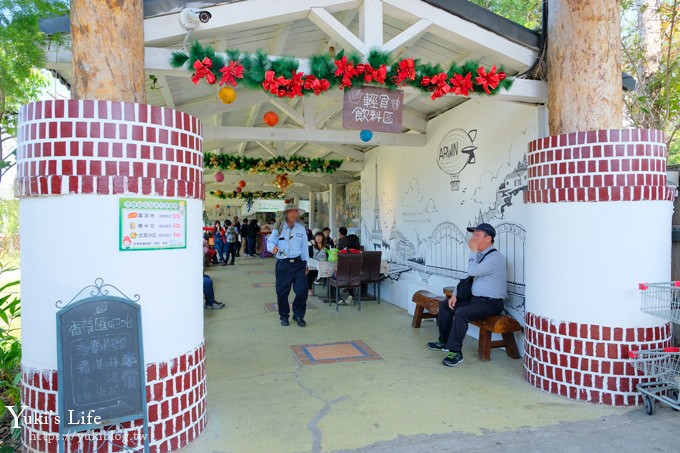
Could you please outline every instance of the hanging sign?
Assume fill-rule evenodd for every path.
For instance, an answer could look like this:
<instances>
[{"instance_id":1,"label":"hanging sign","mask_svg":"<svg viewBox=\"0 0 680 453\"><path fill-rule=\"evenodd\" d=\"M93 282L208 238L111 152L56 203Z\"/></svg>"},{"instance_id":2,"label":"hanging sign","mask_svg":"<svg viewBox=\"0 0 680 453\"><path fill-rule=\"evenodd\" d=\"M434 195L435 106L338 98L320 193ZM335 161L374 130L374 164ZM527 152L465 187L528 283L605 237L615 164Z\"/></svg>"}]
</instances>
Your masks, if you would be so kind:
<instances>
[{"instance_id":1,"label":"hanging sign","mask_svg":"<svg viewBox=\"0 0 680 453\"><path fill-rule=\"evenodd\" d=\"M119 251L127 251L177 249L186 248L186 237L187 231L186 216L186 202L182 200L160 199L141 199L121 198L119 208L120 224Z\"/></svg>"},{"instance_id":2,"label":"hanging sign","mask_svg":"<svg viewBox=\"0 0 680 453\"><path fill-rule=\"evenodd\" d=\"M403 105L403 91L369 86L355 86L344 90L343 121L343 129L368 130L378 132L402 133Z\"/></svg>"}]
</instances>

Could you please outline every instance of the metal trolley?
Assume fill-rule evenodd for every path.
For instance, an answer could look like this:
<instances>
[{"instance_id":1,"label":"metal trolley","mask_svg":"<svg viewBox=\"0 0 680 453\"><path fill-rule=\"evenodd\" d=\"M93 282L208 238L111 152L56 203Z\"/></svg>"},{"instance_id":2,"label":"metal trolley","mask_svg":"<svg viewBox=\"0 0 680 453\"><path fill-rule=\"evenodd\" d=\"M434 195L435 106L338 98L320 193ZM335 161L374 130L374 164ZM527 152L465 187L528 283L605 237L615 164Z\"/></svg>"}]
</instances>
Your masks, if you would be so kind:
<instances>
[{"instance_id":1,"label":"metal trolley","mask_svg":"<svg viewBox=\"0 0 680 453\"><path fill-rule=\"evenodd\" d=\"M675 410L680 410L680 347L670 347L662 349L629 351L629 357L633 366L650 380L639 383L636 388L644 396L644 406L647 414L652 415L656 412L656 401L666 404ZM672 322L680 324L680 281L673 282L653 283L642 283L638 285L641 292L641 312Z\"/></svg>"}]
</instances>

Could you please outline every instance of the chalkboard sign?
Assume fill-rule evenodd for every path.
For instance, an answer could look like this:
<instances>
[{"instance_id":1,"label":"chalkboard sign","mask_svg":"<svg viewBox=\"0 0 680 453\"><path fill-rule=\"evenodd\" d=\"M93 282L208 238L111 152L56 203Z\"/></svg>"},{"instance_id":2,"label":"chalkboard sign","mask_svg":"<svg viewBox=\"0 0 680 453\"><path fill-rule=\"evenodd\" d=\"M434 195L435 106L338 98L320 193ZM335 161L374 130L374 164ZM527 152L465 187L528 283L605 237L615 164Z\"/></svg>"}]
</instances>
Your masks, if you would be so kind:
<instances>
[{"instance_id":1,"label":"chalkboard sign","mask_svg":"<svg viewBox=\"0 0 680 453\"><path fill-rule=\"evenodd\" d=\"M101 428L132 420L144 419L145 429L148 425L146 418L145 363L143 358L141 307L131 299L111 296L108 289L115 288L99 279L80 293L88 291L92 297L72 301L66 304L57 303L58 307L64 306L57 313L59 401L60 432L69 433Z\"/></svg>"},{"instance_id":2,"label":"chalkboard sign","mask_svg":"<svg viewBox=\"0 0 680 453\"><path fill-rule=\"evenodd\" d=\"M343 129L369 130L377 132L401 133L403 116L403 91L370 86L354 86L344 90L343 115Z\"/></svg>"}]
</instances>

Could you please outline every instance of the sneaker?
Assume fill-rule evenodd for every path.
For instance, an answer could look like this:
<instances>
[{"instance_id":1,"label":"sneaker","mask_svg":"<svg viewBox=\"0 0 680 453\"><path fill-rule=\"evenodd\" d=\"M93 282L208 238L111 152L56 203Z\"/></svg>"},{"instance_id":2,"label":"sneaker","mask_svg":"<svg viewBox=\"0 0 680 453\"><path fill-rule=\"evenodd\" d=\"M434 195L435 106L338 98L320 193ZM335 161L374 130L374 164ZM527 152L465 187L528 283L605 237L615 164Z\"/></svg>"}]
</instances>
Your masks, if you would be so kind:
<instances>
[{"instance_id":1,"label":"sneaker","mask_svg":"<svg viewBox=\"0 0 680 453\"><path fill-rule=\"evenodd\" d=\"M443 343L439 341L435 341L437 342L431 342L427 343L426 347L430 350L434 351L438 351L449 352L449 351Z\"/></svg>"},{"instance_id":2,"label":"sneaker","mask_svg":"<svg viewBox=\"0 0 680 453\"><path fill-rule=\"evenodd\" d=\"M442 365L450 367L454 367L458 365L463 362L464 359L462 354L461 353L453 352L449 352L448 354L443 360Z\"/></svg>"},{"instance_id":3,"label":"sneaker","mask_svg":"<svg viewBox=\"0 0 680 453\"><path fill-rule=\"evenodd\" d=\"M353 295L352 297L351 295L347 297L346 301L346 305L353 305Z\"/></svg>"},{"instance_id":4,"label":"sneaker","mask_svg":"<svg viewBox=\"0 0 680 453\"><path fill-rule=\"evenodd\" d=\"M212 304L215 309L221 309L225 308L225 304L217 301L214 301L213 304Z\"/></svg>"}]
</instances>

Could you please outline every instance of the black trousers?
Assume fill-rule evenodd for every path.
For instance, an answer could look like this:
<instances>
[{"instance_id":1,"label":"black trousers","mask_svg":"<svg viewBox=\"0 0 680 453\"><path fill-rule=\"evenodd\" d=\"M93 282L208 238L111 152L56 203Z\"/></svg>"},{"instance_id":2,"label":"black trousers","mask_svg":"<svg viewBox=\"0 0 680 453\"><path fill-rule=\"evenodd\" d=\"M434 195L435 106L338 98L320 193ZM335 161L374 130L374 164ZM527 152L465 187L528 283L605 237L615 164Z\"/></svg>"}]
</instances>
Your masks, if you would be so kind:
<instances>
[{"instance_id":1,"label":"black trousers","mask_svg":"<svg viewBox=\"0 0 680 453\"><path fill-rule=\"evenodd\" d=\"M503 299L496 299L480 298L474 296L468 300L458 301L453 311L450 309L448 303L448 299L444 299L440 304L437 320L439 331L439 341L445 344L447 349L452 352L461 352L464 338L465 338L469 322L486 318L495 315L500 315L504 307Z\"/></svg>"},{"instance_id":2,"label":"black trousers","mask_svg":"<svg viewBox=\"0 0 680 453\"><path fill-rule=\"evenodd\" d=\"M290 306L288 300L289 295L292 287L295 294L293 305L293 315L298 318L303 319L306 312L308 293L308 286L305 273L306 269L306 262L299 258L291 260L289 259L281 259L277 260L275 268L276 288L278 307L280 319L288 319L290 314Z\"/></svg>"}]
</instances>

